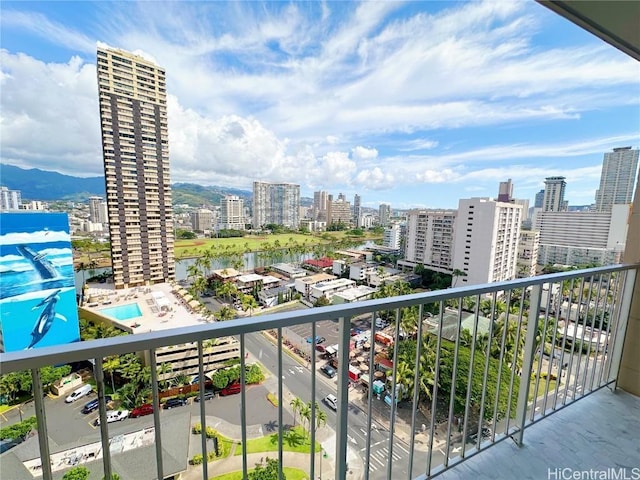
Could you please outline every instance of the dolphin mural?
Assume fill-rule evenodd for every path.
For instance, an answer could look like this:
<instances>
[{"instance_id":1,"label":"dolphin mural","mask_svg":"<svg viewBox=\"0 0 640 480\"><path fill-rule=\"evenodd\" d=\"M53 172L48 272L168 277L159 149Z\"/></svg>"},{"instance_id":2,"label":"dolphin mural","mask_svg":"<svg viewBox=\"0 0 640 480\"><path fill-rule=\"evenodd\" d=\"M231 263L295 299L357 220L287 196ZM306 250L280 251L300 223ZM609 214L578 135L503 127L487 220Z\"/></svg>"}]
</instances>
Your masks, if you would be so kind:
<instances>
[{"instance_id":1,"label":"dolphin mural","mask_svg":"<svg viewBox=\"0 0 640 480\"><path fill-rule=\"evenodd\" d=\"M32 264L43 280L55 279L59 276L53 265L45 258L45 254L41 254L37 253L29 247L24 245L18 245L16 248L20 254Z\"/></svg>"},{"instance_id":2,"label":"dolphin mural","mask_svg":"<svg viewBox=\"0 0 640 480\"><path fill-rule=\"evenodd\" d=\"M40 315L31 333L32 338L30 344L26 349L32 349L37 343L41 341L51 328L55 319L57 318L66 322L67 320L64 316L56 312L56 305L60 297L59 298L60 288L50 295L42 300L42 301L31 309L34 310L40 307L45 306Z\"/></svg>"}]
</instances>

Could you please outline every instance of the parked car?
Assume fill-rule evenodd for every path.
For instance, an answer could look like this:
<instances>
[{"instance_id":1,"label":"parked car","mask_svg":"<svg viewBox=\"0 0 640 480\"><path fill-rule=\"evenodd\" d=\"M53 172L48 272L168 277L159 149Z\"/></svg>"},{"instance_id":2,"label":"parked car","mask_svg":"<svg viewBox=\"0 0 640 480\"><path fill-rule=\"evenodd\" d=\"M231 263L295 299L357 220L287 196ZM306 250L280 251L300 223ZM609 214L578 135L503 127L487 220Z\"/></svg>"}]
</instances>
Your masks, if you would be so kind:
<instances>
[{"instance_id":1,"label":"parked car","mask_svg":"<svg viewBox=\"0 0 640 480\"><path fill-rule=\"evenodd\" d=\"M147 403L135 408L131 411L130 416L132 418L136 418L142 416L148 415L153 413L154 409L152 404Z\"/></svg>"},{"instance_id":2,"label":"parked car","mask_svg":"<svg viewBox=\"0 0 640 480\"><path fill-rule=\"evenodd\" d=\"M204 399L205 401L208 400L215 398L215 392L213 391L205 391L204 394ZM200 395L198 394L194 399L194 401L199 402L200 400Z\"/></svg>"},{"instance_id":3,"label":"parked car","mask_svg":"<svg viewBox=\"0 0 640 480\"><path fill-rule=\"evenodd\" d=\"M100 399L96 398L84 405L83 409L80 411L84 414L87 414L92 412L98 408L99 404L99 400ZM106 396L105 397L105 404L107 404L112 401L112 397L108 395Z\"/></svg>"},{"instance_id":4,"label":"parked car","mask_svg":"<svg viewBox=\"0 0 640 480\"><path fill-rule=\"evenodd\" d=\"M129 410L112 410L107 412L107 423L111 423L121 421L125 419L129 416ZM95 421L95 425L100 425L100 418L98 417Z\"/></svg>"},{"instance_id":5,"label":"parked car","mask_svg":"<svg viewBox=\"0 0 640 480\"><path fill-rule=\"evenodd\" d=\"M82 397L83 397L89 394L92 390L92 386L87 384L84 385L77 389L68 396L66 397L65 402L67 403L71 403Z\"/></svg>"},{"instance_id":6,"label":"parked car","mask_svg":"<svg viewBox=\"0 0 640 480\"><path fill-rule=\"evenodd\" d=\"M350 334L351 336L355 336L360 334L364 332L359 328L353 328L352 330L351 328Z\"/></svg>"},{"instance_id":7,"label":"parked car","mask_svg":"<svg viewBox=\"0 0 640 480\"><path fill-rule=\"evenodd\" d=\"M388 326L388 322L379 317L377 317L375 323L376 328L383 329L387 327Z\"/></svg>"},{"instance_id":8,"label":"parked car","mask_svg":"<svg viewBox=\"0 0 640 480\"><path fill-rule=\"evenodd\" d=\"M170 409L176 407L183 406L187 404L187 400L185 398L181 398L175 397L177 398L172 398L166 401L164 405L165 410L166 409Z\"/></svg>"},{"instance_id":9,"label":"parked car","mask_svg":"<svg viewBox=\"0 0 640 480\"><path fill-rule=\"evenodd\" d=\"M232 383L227 386L220 391L220 396L226 396L240 393L242 388L240 383Z\"/></svg>"},{"instance_id":10,"label":"parked car","mask_svg":"<svg viewBox=\"0 0 640 480\"><path fill-rule=\"evenodd\" d=\"M0 441L0 453L3 453L8 450L18 445L23 441L19 439L18 440L8 439L3 439L1 440Z\"/></svg>"},{"instance_id":11,"label":"parked car","mask_svg":"<svg viewBox=\"0 0 640 480\"><path fill-rule=\"evenodd\" d=\"M326 347L323 345L316 345L316 351L323 353L326 351Z\"/></svg>"},{"instance_id":12,"label":"parked car","mask_svg":"<svg viewBox=\"0 0 640 480\"><path fill-rule=\"evenodd\" d=\"M337 411L337 399L334 395L330 394L323 399L323 400L326 405L335 411L336 409Z\"/></svg>"},{"instance_id":13,"label":"parked car","mask_svg":"<svg viewBox=\"0 0 640 480\"><path fill-rule=\"evenodd\" d=\"M334 368L333 368L328 364L324 364L320 369L327 377L332 378L336 376L336 372Z\"/></svg>"},{"instance_id":14,"label":"parked car","mask_svg":"<svg viewBox=\"0 0 640 480\"><path fill-rule=\"evenodd\" d=\"M325 337L317 336L316 334L316 344L321 344L325 342L326 340L326 338ZM310 344L313 342L313 337L310 336L306 338L306 342Z\"/></svg>"}]
</instances>

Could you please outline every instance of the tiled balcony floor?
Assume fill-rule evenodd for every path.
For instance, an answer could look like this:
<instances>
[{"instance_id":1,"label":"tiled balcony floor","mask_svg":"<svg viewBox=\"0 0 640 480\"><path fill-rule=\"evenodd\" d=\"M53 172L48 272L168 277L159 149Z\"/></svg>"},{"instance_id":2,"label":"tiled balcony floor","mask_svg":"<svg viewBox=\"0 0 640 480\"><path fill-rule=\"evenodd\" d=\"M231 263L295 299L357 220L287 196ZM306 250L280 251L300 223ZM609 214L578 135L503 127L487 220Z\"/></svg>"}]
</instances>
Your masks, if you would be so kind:
<instances>
[{"instance_id":1,"label":"tiled balcony floor","mask_svg":"<svg viewBox=\"0 0 640 480\"><path fill-rule=\"evenodd\" d=\"M640 398L619 390L615 394L605 388L565 408L525 430L524 435L524 446L520 448L509 438L438 476L438 480L479 479L509 479L561 480L567 478L637 478L640 471ZM626 467L626 476L581 476L571 477L567 469L574 471L616 469Z\"/></svg>"}]
</instances>

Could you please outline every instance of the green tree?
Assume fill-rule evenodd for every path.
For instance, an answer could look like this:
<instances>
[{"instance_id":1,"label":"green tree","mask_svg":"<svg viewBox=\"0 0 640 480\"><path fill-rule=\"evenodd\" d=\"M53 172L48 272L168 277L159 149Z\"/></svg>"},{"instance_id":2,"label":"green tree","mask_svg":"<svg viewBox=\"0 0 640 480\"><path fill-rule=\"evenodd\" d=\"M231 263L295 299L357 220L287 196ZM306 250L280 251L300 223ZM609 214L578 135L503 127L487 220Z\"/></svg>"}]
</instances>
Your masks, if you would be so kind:
<instances>
[{"instance_id":1,"label":"green tree","mask_svg":"<svg viewBox=\"0 0 640 480\"><path fill-rule=\"evenodd\" d=\"M299 397L295 397L295 398L291 400L290 405L293 411L294 415L294 427L296 424L296 417L297 413L301 411L301 409L304 405L304 403Z\"/></svg>"},{"instance_id":2,"label":"green tree","mask_svg":"<svg viewBox=\"0 0 640 480\"><path fill-rule=\"evenodd\" d=\"M236 316L234 309L233 309L227 305L224 305L217 313L218 320L223 321L234 319Z\"/></svg>"},{"instance_id":3,"label":"green tree","mask_svg":"<svg viewBox=\"0 0 640 480\"><path fill-rule=\"evenodd\" d=\"M283 470L281 478L278 475L278 468L279 464L276 459L271 459L267 457L265 467L261 464L257 464L253 471L248 472L248 480L287 480Z\"/></svg>"},{"instance_id":4,"label":"green tree","mask_svg":"<svg viewBox=\"0 0 640 480\"><path fill-rule=\"evenodd\" d=\"M62 478L62 480L87 480L90 474L89 470L83 466L78 466L72 468L66 472Z\"/></svg>"},{"instance_id":5,"label":"green tree","mask_svg":"<svg viewBox=\"0 0 640 480\"><path fill-rule=\"evenodd\" d=\"M251 295L243 295L242 298L242 307L244 311L245 311L249 310L250 316L251 316L254 309L258 307L258 304L255 298Z\"/></svg>"}]
</instances>

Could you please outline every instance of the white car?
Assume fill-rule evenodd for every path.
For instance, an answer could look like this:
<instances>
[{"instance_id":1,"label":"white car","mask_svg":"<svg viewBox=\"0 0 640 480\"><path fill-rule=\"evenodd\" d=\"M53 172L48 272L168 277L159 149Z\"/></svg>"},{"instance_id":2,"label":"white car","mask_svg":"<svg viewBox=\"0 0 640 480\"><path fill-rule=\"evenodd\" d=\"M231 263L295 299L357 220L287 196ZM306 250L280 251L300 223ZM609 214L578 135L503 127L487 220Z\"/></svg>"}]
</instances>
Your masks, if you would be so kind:
<instances>
[{"instance_id":1,"label":"white car","mask_svg":"<svg viewBox=\"0 0 640 480\"><path fill-rule=\"evenodd\" d=\"M330 394L323 399L323 400L325 404L335 411L337 410L337 399L334 395Z\"/></svg>"},{"instance_id":2,"label":"white car","mask_svg":"<svg viewBox=\"0 0 640 480\"><path fill-rule=\"evenodd\" d=\"M125 419L129 416L129 410L111 410L106 412L107 418L107 423L111 423L121 421ZM95 422L96 425L100 425L100 418L98 417Z\"/></svg>"},{"instance_id":3,"label":"white car","mask_svg":"<svg viewBox=\"0 0 640 480\"><path fill-rule=\"evenodd\" d=\"M92 386L88 384L86 384L77 389L70 394L70 395L66 397L65 402L67 403L71 403L75 401L80 398L85 396L92 392Z\"/></svg>"}]
</instances>

